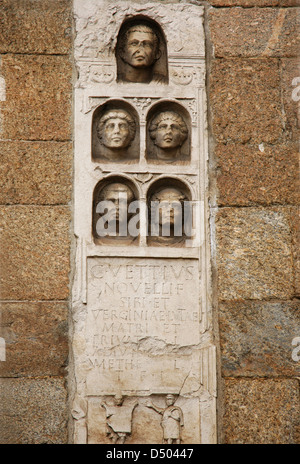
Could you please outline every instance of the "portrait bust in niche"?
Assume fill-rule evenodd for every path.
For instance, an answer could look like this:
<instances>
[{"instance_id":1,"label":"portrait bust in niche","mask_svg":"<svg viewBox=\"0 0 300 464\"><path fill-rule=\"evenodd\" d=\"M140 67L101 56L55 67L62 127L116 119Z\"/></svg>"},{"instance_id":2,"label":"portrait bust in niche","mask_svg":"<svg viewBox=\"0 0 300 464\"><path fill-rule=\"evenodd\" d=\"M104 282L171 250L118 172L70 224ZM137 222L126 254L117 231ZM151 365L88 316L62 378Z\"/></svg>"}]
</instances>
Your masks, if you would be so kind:
<instances>
[{"instance_id":1,"label":"portrait bust in niche","mask_svg":"<svg viewBox=\"0 0 300 464\"><path fill-rule=\"evenodd\" d=\"M131 203L137 200L135 193L131 187L119 179L115 179L115 180L107 184L101 189L96 189L93 208L93 233L97 243L99 241L110 244L119 245L127 245L135 241L138 235L133 236L131 235L128 227L130 219L133 217L134 213L130 213L130 208L128 208Z\"/></svg>"},{"instance_id":2,"label":"portrait bust in niche","mask_svg":"<svg viewBox=\"0 0 300 464\"><path fill-rule=\"evenodd\" d=\"M157 159L167 162L172 162L186 157L181 152L181 148L188 136L188 130L185 122L181 115L173 111L165 111L160 113L153 118L149 127L149 133L155 147L155 154Z\"/></svg>"},{"instance_id":3,"label":"portrait bust in niche","mask_svg":"<svg viewBox=\"0 0 300 464\"><path fill-rule=\"evenodd\" d=\"M100 118L96 127L97 135L101 145L101 155L108 160L117 161L126 161L128 156L128 149L131 145L135 137L136 131L136 123L133 117L126 111L122 109L112 109L105 112Z\"/></svg>"},{"instance_id":4,"label":"portrait bust in niche","mask_svg":"<svg viewBox=\"0 0 300 464\"><path fill-rule=\"evenodd\" d=\"M152 83L168 84L167 73L166 52L162 34L159 33L158 28L148 21L136 20L136 23L130 23L126 26L120 29L116 51L118 72L118 82L144 83Z\"/></svg>"},{"instance_id":5,"label":"portrait bust in niche","mask_svg":"<svg viewBox=\"0 0 300 464\"><path fill-rule=\"evenodd\" d=\"M187 237L185 232L189 230L191 217L188 209L186 209L185 202L188 202L189 197L184 190L174 185L167 184L162 186L149 195L148 206L151 216L149 222L149 244L157 246L184 246Z\"/></svg>"}]
</instances>

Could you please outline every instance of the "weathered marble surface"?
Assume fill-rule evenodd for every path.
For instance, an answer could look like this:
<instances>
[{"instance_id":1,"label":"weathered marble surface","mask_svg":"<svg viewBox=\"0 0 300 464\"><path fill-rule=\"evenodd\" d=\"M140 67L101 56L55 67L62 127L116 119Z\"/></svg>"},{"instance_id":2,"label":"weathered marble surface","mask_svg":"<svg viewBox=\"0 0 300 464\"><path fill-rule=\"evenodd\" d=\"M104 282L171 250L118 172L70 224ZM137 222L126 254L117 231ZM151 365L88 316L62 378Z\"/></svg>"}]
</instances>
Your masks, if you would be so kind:
<instances>
[{"instance_id":1,"label":"weathered marble surface","mask_svg":"<svg viewBox=\"0 0 300 464\"><path fill-rule=\"evenodd\" d=\"M90 0L84 3L75 0L74 8L76 36L74 52L78 77L75 87L75 209L74 228L77 241L75 275L73 289L73 330L74 384L71 393L73 398L74 438L76 443L178 443L216 443L216 356L213 338L210 296L210 275L208 234L206 101L205 90L205 51L203 21L203 7L189 4L169 4L120 2L113 5L106 1ZM158 82L153 78L149 83L134 81L120 82L118 64L115 54L120 26L135 17L146 16L150 26L154 22L163 32L167 46L162 51L163 58L167 58L168 69L163 70L169 81ZM198 205L198 215L194 225L196 232L189 244L168 243L155 246L147 239L147 201L158 189L176 187ZM96 192L111 182L129 186L141 203L141 234L135 242L101 241L96 238L92 226ZM155 116L167 111L179 114L185 135L182 139L182 154L176 145L178 159L172 161L149 156L150 139L149 126ZM107 158L103 156L97 130L102 115L125 110L135 121L135 135L130 146L124 142L124 153L116 153L119 147L111 145ZM161 421L169 413L175 417L162 421L168 425L162 428Z\"/></svg>"}]
</instances>

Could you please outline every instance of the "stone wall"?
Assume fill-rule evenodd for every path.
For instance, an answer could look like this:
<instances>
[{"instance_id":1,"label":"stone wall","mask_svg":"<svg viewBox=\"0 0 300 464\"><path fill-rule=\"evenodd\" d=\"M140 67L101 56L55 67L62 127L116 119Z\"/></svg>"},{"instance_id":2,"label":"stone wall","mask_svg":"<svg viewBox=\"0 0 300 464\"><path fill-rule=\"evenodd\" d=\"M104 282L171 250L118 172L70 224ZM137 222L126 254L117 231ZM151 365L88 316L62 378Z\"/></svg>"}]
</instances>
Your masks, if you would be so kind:
<instances>
[{"instance_id":1,"label":"stone wall","mask_svg":"<svg viewBox=\"0 0 300 464\"><path fill-rule=\"evenodd\" d=\"M68 415L67 408L66 369L68 361L68 303L70 283L72 167L72 27L71 2L67 0L44 1L24 0L2 0L0 8L0 75L4 78L6 90L5 101L0 102L1 120L0 131L0 214L1 248L0 252L1 272L1 336L6 340L6 362L0 362L1 387L0 439L1 443L63 443L68 441L67 426Z\"/></svg>"},{"instance_id":2,"label":"stone wall","mask_svg":"<svg viewBox=\"0 0 300 464\"><path fill-rule=\"evenodd\" d=\"M212 53L209 81L212 139L214 154L211 174L216 196L212 198L213 220L216 235L215 250L215 270L216 312L219 325L221 370L219 440L224 443L299 443L299 364L292 360L292 341L299 333L300 322L299 301L299 264L297 253L297 233L299 197L299 106L292 99L292 79L299 75L299 43L296 32L297 20L299 28L299 11L293 1L244 0L238 1L215 0L208 14Z\"/></svg>"},{"instance_id":3,"label":"stone wall","mask_svg":"<svg viewBox=\"0 0 300 464\"><path fill-rule=\"evenodd\" d=\"M299 363L292 360L292 339L300 335L298 215L299 195L298 177L299 106L292 98L292 79L300 75L296 28L299 15L296 0L213 0L209 2L191 2L205 5L208 61L208 95L210 127L211 233L216 337L219 341L219 392L218 415L219 443L299 443ZM73 68L72 61L72 0L2 0L0 7L0 120L0 233L1 291L0 336L6 341L6 362L0 362L1 390L0 443L66 443L68 439L68 393L67 380L71 381L72 361L68 362L68 336L70 329L69 300L74 262L72 224L72 144L73 130L72 97Z\"/></svg>"}]
</instances>

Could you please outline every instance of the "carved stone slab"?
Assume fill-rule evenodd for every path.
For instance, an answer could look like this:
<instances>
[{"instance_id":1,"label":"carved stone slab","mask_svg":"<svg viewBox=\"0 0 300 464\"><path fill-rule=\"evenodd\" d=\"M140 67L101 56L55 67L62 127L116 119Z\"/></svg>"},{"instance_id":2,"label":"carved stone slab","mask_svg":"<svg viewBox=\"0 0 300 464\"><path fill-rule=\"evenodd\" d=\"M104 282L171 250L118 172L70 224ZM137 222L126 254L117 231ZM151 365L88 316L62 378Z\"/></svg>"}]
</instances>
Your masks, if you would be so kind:
<instances>
[{"instance_id":1,"label":"carved stone slab","mask_svg":"<svg viewBox=\"0 0 300 464\"><path fill-rule=\"evenodd\" d=\"M147 406L149 399L145 398L135 398L125 399L124 405L134 405L138 399L138 404L133 411L131 432L126 439L126 444L158 444L163 443L163 437L164 433L161 425L162 415ZM198 398L187 400L181 397L176 400L176 406L181 409L182 413L183 424L180 428L181 442L185 444L197 443L201 434L199 418L199 411L201 407ZM95 444L102 443L111 444L106 425L105 411L101 404L104 401L112 405L112 398L108 397L100 398L92 398L89 400L88 415L89 428L88 439L88 443ZM154 395L150 400L154 405L161 409L166 409L165 397L160 395ZM147 435L141 432L147 430Z\"/></svg>"},{"instance_id":2,"label":"carved stone slab","mask_svg":"<svg viewBox=\"0 0 300 464\"><path fill-rule=\"evenodd\" d=\"M122 389L132 393L141 391L152 393L179 393L190 376L199 377L199 353L200 333L199 329L200 308L195 306L199 293L199 272L197 260L161 259L135 259L117 258L106 260L97 258L88 260L88 311L86 327L87 351L91 369L88 376L87 392L92 395L105 394L114 394L116 384L122 384Z\"/></svg>"},{"instance_id":3,"label":"carved stone slab","mask_svg":"<svg viewBox=\"0 0 300 464\"><path fill-rule=\"evenodd\" d=\"M75 87L75 172L74 231L76 238L76 265L72 295L73 333L72 337L73 375L70 391L75 443L145 444L216 443L216 355L212 325L208 207L208 140L206 129L204 11L202 6L185 3L136 3L128 1L88 0L74 0L75 40L74 53L77 76ZM199 206L196 217L188 217L197 237L188 235L187 230L179 240L173 228L167 240L162 232L165 221L159 216L156 239L150 237L150 203L154 199L192 203ZM129 192L135 201L140 201L140 233L137 237L126 231L125 238L119 233L126 221L121 223L117 192ZM99 227L104 211L98 206L101 200L115 201L109 213L118 218L117 236L102 237Z\"/></svg>"}]
</instances>

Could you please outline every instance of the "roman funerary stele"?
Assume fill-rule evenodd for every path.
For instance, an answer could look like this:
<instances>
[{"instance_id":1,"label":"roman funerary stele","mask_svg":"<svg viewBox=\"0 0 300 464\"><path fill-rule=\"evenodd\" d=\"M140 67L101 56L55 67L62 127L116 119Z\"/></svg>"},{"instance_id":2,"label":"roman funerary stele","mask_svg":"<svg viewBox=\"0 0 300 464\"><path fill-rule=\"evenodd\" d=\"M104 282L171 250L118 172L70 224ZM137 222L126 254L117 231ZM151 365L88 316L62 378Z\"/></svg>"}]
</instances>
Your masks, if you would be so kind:
<instances>
[{"instance_id":1,"label":"roman funerary stele","mask_svg":"<svg viewBox=\"0 0 300 464\"><path fill-rule=\"evenodd\" d=\"M206 124L205 67L205 50L202 7L190 4L175 4L116 2L102 0L75 0L75 59L77 74L75 89L75 212L76 266L72 297L73 334L72 343L74 370L72 413L74 420L74 443L107 444L192 444L216 442L216 362L211 315L207 161L208 157Z\"/></svg>"}]
</instances>

